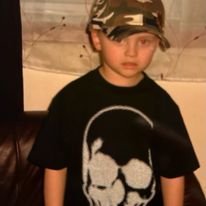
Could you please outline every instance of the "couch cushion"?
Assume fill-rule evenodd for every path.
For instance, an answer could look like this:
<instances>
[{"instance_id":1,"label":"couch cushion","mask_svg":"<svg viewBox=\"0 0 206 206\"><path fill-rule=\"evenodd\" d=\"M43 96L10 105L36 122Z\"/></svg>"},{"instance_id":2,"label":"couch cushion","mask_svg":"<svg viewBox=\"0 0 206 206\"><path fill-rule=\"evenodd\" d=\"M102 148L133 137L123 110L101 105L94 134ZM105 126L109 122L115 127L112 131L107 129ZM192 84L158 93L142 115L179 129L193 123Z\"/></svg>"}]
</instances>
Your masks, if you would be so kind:
<instances>
[{"instance_id":1,"label":"couch cushion","mask_svg":"<svg viewBox=\"0 0 206 206\"><path fill-rule=\"evenodd\" d=\"M43 170L31 164L27 160L27 156L30 151L34 141L37 133L42 122L46 115L46 112L28 112L30 113L25 113L18 117L17 119L7 120L1 123L0 128L0 205L9 206L39 206L43 205Z\"/></svg>"}]
</instances>

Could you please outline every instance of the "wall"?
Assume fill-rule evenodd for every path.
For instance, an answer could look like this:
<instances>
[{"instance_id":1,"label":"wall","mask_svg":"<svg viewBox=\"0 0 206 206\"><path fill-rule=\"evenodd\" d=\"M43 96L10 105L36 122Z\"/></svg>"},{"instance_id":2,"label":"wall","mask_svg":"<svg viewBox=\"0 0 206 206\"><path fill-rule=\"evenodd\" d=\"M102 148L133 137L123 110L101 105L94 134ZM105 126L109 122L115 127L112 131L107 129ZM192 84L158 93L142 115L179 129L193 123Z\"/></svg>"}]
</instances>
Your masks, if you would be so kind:
<instances>
[{"instance_id":1,"label":"wall","mask_svg":"<svg viewBox=\"0 0 206 206\"><path fill-rule=\"evenodd\" d=\"M159 84L169 92L173 98L179 105L191 138L193 144L200 162L201 166L196 172L198 178L201 184L206 196L206 157L205 153L206 139L206 127L204 126L206 122L206 82L200 82L196 83L188 82L173 82L157 81L158 85ZM31 110L46 110L50 101L54 94L66 84L71 81L78 77L64 74L50 73L25 69L24 70L24 107L26 111Z\"/></svg>"}]
</instances>

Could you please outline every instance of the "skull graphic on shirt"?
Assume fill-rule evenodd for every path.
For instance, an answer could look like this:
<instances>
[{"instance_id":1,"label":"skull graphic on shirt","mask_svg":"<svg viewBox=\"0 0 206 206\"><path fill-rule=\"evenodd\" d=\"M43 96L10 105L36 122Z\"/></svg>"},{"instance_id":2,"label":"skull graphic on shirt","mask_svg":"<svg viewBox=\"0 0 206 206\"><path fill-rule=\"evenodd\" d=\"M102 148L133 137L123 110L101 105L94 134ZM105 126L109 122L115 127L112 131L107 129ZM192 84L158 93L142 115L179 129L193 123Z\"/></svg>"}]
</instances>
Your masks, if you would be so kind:
<instances>
[{"instance_id":1,"label":"skull graphic on shirt","mask_svg":"<svg viewBox=\"0 0 206 206\"><path fill-rule=\"evenodd\" d=\"M153 125L150 119L138 110L131 107L118 105L105 108L96 113L89 121L85 130L83 145L83 171L82 175L83 179L83 191L91 206L146 206L155 195L156 182L153 173L151 152L150 145L150 136Z\"/></svg>"}]
</instances>

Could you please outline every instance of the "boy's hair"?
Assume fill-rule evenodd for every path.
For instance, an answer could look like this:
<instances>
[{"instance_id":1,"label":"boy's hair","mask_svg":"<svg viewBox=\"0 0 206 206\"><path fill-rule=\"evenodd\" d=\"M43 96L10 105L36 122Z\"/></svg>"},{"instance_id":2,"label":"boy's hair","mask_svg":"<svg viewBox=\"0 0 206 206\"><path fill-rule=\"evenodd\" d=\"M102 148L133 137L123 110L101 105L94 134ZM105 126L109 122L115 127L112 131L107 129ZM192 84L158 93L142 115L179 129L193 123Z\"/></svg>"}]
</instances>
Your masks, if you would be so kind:
<instances>
[{"instance_id":1,"label":"boy's hair","mask_svg":"<svg viewBox=\"0 0 206 206\"><path fill-rule=\"evenodd\" d=\"M112 40L120 41L121 39L126 37L132 34L142 32L148 32L153 34L159 37L160 41L160 47L163 51L170 47L169 41L165 38L163 29L164 27L165 13L163 4L161 0L95 0L95 1L91 10L91 14L88 25L88 30L93 29L101 30L104 33Z\"/></svg>"}]
</instances>

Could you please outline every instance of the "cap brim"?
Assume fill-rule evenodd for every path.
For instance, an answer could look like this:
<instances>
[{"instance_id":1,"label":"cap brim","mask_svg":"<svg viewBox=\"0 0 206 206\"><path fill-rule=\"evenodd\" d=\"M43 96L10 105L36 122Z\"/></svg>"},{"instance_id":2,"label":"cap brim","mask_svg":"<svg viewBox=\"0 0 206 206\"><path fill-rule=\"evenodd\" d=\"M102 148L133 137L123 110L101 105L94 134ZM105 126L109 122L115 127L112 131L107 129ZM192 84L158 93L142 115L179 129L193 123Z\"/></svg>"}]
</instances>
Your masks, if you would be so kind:
<instances>
[{"instance_id":1,"label":"cap brim","mask_svg":"<svg viewBox=\"0 0 206 206\"><path fill-rule=\"evenodd\" d=\"M118 41L128 36L136 33L145 32L151 33L157 36L160 40L160 48L164 51L169 48L170 48L170 44L169 42L162 32L158 31L156 27L147 26L139 26L123 25L125 26L120 26L113 28L111 28L103 29L103 31L108 37L109 38L113 40L117 40Z\"/></svg>"}]
</instances>

